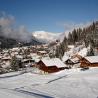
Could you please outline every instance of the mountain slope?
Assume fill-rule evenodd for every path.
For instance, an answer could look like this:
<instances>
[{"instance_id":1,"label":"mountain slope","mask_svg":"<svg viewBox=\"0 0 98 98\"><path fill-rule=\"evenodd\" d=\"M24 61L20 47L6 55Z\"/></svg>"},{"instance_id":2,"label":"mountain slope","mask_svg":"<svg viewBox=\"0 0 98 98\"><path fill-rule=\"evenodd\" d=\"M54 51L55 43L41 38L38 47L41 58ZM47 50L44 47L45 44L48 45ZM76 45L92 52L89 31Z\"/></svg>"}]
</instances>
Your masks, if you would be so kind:
<instances>
[{"instance_id":1,"label":"mountain slope","mask_svg":"<svg viewBox=\"0 0 98 98\"><path fill-rule=\"evenodd\" d=\"M31 34L38 39L43 42L50 42L55 40L58 39L58 38L60 34L61 33L54 33L42 31L36 31Z\"/></svg>"},{"instance_id":2,"label":"mountain slope","mask_svg":"<svg viewBox=\"0 0 98 98\"><path fill-rule=\"evenodd\" d=\"M15 47L19 45L20 42L22 44L20 45L27 46L32 45L36 45L43 44L41 42L36 39L37 38L32 37L31 41L27 42L20 41L12 38L8 38L3 36L0 36L0 48L10 48Z\"/></svg>"}]
</instances>

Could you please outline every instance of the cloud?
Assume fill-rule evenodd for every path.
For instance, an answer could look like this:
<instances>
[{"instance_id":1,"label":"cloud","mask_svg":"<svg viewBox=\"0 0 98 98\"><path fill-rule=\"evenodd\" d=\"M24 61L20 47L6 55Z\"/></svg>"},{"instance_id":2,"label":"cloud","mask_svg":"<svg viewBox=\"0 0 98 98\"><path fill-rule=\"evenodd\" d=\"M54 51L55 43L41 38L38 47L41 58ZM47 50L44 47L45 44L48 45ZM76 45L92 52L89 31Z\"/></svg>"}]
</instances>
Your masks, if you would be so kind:
<instances>
[{"instance_id":1,"label":"cloud","mask_svg":"<svg viewBox=\"0 0 98 98\"><path fill-rule=\"evenodd\" d=\"M68 31L72 31L73 29L82 28L89 26L92 22L79 23L71 22L65 22L63 23L61 22L57 24L59 26L64 28L65 32Z\"/></svg>"},{"instance_id":2,"label":"cloud","mask_svg":"<svg viewBox=\"0 0 98 98\"><path fill-rule=\"evenodd\" d=\"M64 30L65 35L67 36L69 32L71 32L73 29L82 28L89 26L92 22L79 23L71 22L60 22L56 24L58 25L58 26L63 28Z\"/></svg>"},{"instance_id":3,"label":"cloud","mask_svg":"<svg viewBox=\"0 0 98 98\"><path fill-rule=\"evenodd\" d=\"M62 23L64 22L61 22L57 23L58 26L63 28L64 29L64 33L62 33L59 37L59 38L62 42L65 36L68 36L68 33L71 32L72 32L72 30L80 28L83 28L89 26L92 22L79 23L71 22L66 22Z\"/></svg>"},{"instance_id":4,"label":"cloud","mask_svg":"<svg viewBox=\"0 0 98 98\"><path fill-rule=\"evenodd\" d=\"M19 39L23 41L29 42L32 38L32 34L28 32L26 27L23 25L19 27L18 30L17 29L15 35L17 32L18 38L16 39Z\"/></svg>"},{"instance_id":5,"label":"cloud","mask_svg":"<svg viewBox=\"0 0 98 98\"><path fill-rule=\"evenodd\" d=\"M19 28L14 28L15 23L15 19L12 15L8 15L4 12L0 12L0 23L1 29L0 36L4 36L8 38L13 38L17 40L29 42L31 40L32 36L27 30L25 26L22 26L24 25L17 27Z\"/></svg>"}]
</instances>

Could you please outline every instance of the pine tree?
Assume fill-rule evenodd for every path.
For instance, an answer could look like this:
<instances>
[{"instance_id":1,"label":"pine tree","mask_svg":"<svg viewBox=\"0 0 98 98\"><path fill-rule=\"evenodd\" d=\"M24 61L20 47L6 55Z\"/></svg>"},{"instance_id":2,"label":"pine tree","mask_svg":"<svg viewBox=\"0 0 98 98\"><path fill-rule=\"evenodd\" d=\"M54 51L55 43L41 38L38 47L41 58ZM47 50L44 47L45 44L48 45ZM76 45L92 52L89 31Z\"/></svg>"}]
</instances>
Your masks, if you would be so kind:
<instances>
[{"instance_id":1,"label":"pine tree","mask_svg":"<svg viewBox=\"0 0 98 98\"><path fill-rule=\"evenodd\" d=\"M91 27L91 30L94 31L96 29L95 24L95 23L94 21Z\"/></svg>"},{"instance_id":2,"label":"pine tree","mask_svg":"<svg viewBox=\"0 0 98 98\"><path fill-rule=\"evenodd\" d=\"M72 44L73 42L73 40L71 32L69 32L68 35L68 44Z\"/></svg>"},{"instance_id":3,"label":"pine tree","mask_svg":"<svg viewBox=\"0 0 98 98\"><path fill-rule=\"evenodd\" d=\"M17 71L18 71L19 67L19 63L20 63L18 59L14 56L13 58L12 56L11 66L12 70Z\"/></svg>"},{"instance_id":4,"label":"pine tree","mask_svg":"<svg viewBox=\"0 0 98 98\"><path fill-rule=\"evenodd\" d=\"M78 37L76 29L75 28L72 32L73 44L76 44L74 43L78 41Z\"/></svg>"},{"instance_id":5,"label":"pine tree","mask_svg":"<svg viewBox=\"0 0 98 98\"><path fill-rule=\"evenodd\" d=\"M81 41L81 37L82 29L81 28L77 29L77 31L78 41Z\"/></svg>"},{"instance_id":6,"label":"pine tree","mask_svg":"<svg viewBox=\"0 0 98 98\"><path fill-rule=\"evenodd\" d=\"M67 45L68 41L65 35L63 42L58 46L60 47L57 47L55 56L60 58L61 59L64 54L64 53L67 49Z\"/></svg>"},{"instance_id":7,"label":"pine tree","mask_svg":"<svg viewBox=\"0 0 98 98\"><path fill-rule=\"evenodd\" d=\"M87 54L87 56L94 56L94 53L93 48L90 48L90 49Z\"/></svg>"}]
</instances>

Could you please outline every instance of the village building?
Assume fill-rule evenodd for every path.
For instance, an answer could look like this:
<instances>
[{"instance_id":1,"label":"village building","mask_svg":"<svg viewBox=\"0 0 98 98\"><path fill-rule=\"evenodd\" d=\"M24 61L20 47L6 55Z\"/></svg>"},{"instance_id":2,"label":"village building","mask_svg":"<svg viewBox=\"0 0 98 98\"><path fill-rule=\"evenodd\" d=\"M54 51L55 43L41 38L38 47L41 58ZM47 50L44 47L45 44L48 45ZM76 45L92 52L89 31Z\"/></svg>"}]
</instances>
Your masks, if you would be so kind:
<instances>
[{"instance_id":1,"label":"village building","mask_svg":"<svg viewBox=\"0 0 98 98\"><path fill-rule=\"evenodd\" d=\"M69 56L65 51L64 57L63 55L62 61L66 64L68 68L72 68L74 66L79 65L81 57L82 56L75 54L77 55Z\"/></svg>"},{"instance_id":2,"label":"village building","mask_svg":"<svg viewBox=\"0 0 98 98\"><path fill-rule=\"evenodd\" d=\"M23 59L21 62L23 67L30 67L36 62L32 59Z\"/></svg>"},{"instance_id":3,"label":"village building","mask_svg":"<svg viewBox=\"0 0 98 98\"><path fill-rule=\"evenodd\" d=\"M45 51L38 51L37 54L42 56L47 54L47 52Z\"/></svg>"},{"instance_id":4,"label":"village building","mask_svg":"<svg viewBox=\"0 0 98 98\"><path fill-rule=\"evenodd\" d=\"M73 57L75 58L69 58L64 62L67 66L69 68L75 67L79 67L80 59L77 57Z\"/></svg>"},{"instance_id":5,"label":"village building","mask_svg":"<svg viewBox=\"0 0 98 98\"><path fill-rule=\"evenodd\" d=\"M80 64L81 62L80 67L98 67L98 56L86 56L88 57L83 57L80 62Z\"/></svg>"},{"instance_id":6,"label":"village building","mask_svg":"<svg viewBox=\"0 0 98 98\"><path fill-rule=\"evenodd\" d=\"M10 67L11 61L11 57L7 56L9 57L5 57L1 58L0 64L2 68L5 68Z\"/></svg>"},{"instance_id":7,"label":"village building","mask_svg":"<svg viewBox=\"0 0 98 98\"><path fill-rule=\"evenodd\" d=\"M63 70L67 67L66 66L59 58L55 58L51 59L43 59L38 62L35 66L42 71L49 73L57 72L61 70Z\"/></svg>"}]
</instances>

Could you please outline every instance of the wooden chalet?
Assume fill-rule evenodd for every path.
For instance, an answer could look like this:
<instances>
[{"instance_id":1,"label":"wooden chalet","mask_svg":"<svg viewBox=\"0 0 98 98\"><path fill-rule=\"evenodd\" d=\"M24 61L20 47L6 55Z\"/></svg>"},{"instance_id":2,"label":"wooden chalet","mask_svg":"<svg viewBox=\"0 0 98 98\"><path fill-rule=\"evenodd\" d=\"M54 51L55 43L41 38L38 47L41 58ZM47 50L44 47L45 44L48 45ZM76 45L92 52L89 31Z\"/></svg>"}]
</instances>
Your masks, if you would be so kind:
<instances>
[{"instance_id":1,"label":"wooden chalet","mask_svg":"<svg viewBox=\"0 0 98 98\"><path fill-rule=\"evenodd\" d=\"M65 64L72 65L79 63L79 58L75 57L76 58L71 58L65 61Z\"/></svg>"},{"instance_id":2,"label":"wooden chalet","mask_svg":"<svg viewBox=\"0 0 98 98\"><path fill-rule=\"evenodd\" d=\"M98 67L98 56L86 56L88 57L83 57L80 61L81 65L80 63L80 67Z\"/></svg>"},{"instance_id":3,"label":"wooden chalet","mask_svg":"<svg viewBox=\"0 0 98 98\"><path fill-rule=\"evenodd\" d=\"M52 73L57 72L61 70L63 70L67 67L66 66L59 58L55 58L51 59L47 60L49 59L43 59L39 61L36 65L36 67L45 72Z\"/></svg>"}]
</instances>

